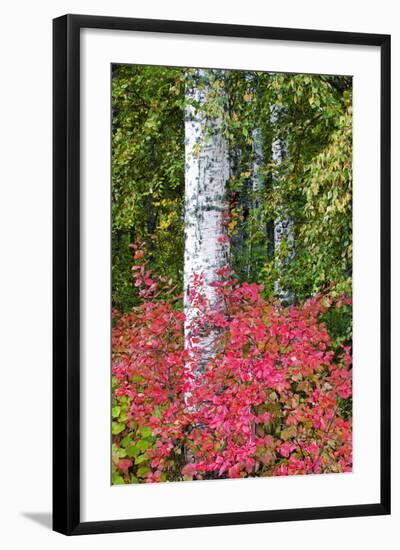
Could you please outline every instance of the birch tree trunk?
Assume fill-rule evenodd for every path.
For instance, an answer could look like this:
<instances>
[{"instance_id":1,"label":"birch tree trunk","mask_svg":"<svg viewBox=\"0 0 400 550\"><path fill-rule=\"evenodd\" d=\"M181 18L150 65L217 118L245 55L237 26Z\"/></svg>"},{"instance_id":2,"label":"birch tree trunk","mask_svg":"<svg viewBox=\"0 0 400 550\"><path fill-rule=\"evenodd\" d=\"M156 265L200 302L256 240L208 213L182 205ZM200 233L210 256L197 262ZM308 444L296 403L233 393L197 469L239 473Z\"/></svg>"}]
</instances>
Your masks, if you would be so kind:
<instances>
[{"instance_id":1,"label":"birch tree trunk","mask_svg":"<svg viewBox=\"0 0 400 550\"><path fill-rule=\"evenodd\" d=\"M276 213L274 225L274 242L275 266L279 272L293 258L294 252L294 247L293 224L284 206L281 206ZM277 168L279 168L285 154L285 145L283 141L279 136L279 121L281 114L281 109L274 104L271 109L270 121L275 137L272 143L272 159ZM275 293L283 305L289 305L293 303L294 297L292 293L283 287L279 274L275 284ZM273 183L274 189L279 191L280 185L280 178L275 176ZM283 252L282 250L284 243L287 249L284 259L282 259Z\"/></svg>"},{"instance_id":2,"label":"birch tree trunk","mask_svg":"<svg viewBox=\"0 0 400 550\"><path fill-rule=\"evenodd\" d=\"M254 124L254 125L251 131L252 147L252 159L251 182L253 195L257 198L257 194L261 192L264 186L264 179L262 174L262 170L264 162L263 141L261 129ZM249 93L252 97L252 105L255 112L257 113L258 88L256 78L254 74L250 73L245 76L249 86ZM257 199L254 203L258 203Z\"/></svg>"},{"instance_id":3,"label":"birch tree trunk","mask_svg":"<svg viewBox=\"0 0 400 550\"><path fill-rule=\"evenodd\" d=\"M203 292L210 307L215 307L218 299L215 289L209 284L218 279L217 271L228 263L228 243L224 223L226 186L229 175L228 143L223 136L224 96L223 80L224 76L223 71L207 69L189 70L187 76L185 118L185 234L184 279L185 347L190 350L193 336L196 336L196 347L201 359L197 367L200 372L213 352L213 345L216 336L214 332L195 334L193 328L200 314L199 309L192 304L190 293L193 288L194 276L200 275L203 280Z\"/></svg>"},{"instance_id":4,"label":"birch tree trunk","mask_svg":"<svg viewBox=\"0 0 400 550\"><path fill-rule=\"evenodd\" d=\"M260 210L260 197L264 190L265 181L262 171L264 164L264 147L262 132L255 122L250 133L252 145L251 168L250 187L251 195L251 199L249 207L251 218L251 227L255 228L255 232L263 231L262 222L262 216ZM247 73L246 78L249 87L248 92L252 98L252 106L255 114L257 111L258 90L257 84L257 80L253 73ZM247 276L250 277L252 267L253 237L250 233L248 252ZM255 246L258 246L256 241ZM257 119L257 115L254 117Z\"/></svg>"},{"instance_id":5,"label":"birch tree trunk","mask_svg":"<svg viewBox=\"0 0 400 550\"><path fill-rule=\"evenodd\" d=\"M253 153L252 174L252 189L257 198L264 186L264 180L262 170L264 163L263 143L262 134L260 128L254 128L252 131Z\"/></svg>"}]
</instances>

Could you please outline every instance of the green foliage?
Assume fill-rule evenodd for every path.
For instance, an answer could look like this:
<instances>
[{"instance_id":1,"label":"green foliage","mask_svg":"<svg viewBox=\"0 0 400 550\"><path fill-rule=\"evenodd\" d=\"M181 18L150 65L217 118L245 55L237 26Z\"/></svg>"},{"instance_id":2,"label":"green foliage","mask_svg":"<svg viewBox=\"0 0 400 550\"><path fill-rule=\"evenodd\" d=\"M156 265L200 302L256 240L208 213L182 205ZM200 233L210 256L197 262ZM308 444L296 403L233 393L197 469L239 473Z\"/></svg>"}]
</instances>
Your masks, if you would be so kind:
<instances>
[{"instance_id":1,"label":"green foliage","mask_svg":"<svg viewBox=\"0 0 400 550\"><path fill-rule=\"evenodd\" d=\"M212 116L224 110L224 133L230 144L231 175L228 186L229 212L230 261L240 280L263 283L265 296L273 295L277 280L301 302L318 292L329 293L334 297L351 292L352 260L352 104L350 77L234 71L216 71L206 107L206 113ZM130 243L141 239L148 251L151 269L157 274L171 279L178 288L182 288L184 234L183 219L184 197L184 127L185 83L191 83L195 73L181 68L114 65L113 69L112 90L113 125L112 144L112 245L113 305L120 310L128 310L138 302L137 290L132 283ZM289 262L289 246L284 242L278 251L274 247L273 229L278 213L283 211L292 222L295 248ZM254 129L259 131L262 147L263 162L258 173L262 185L254 188ZM279 137L285 145L285 154L279 167L272 161L271 144ZM271 126L271 108L278 107L281 114L276 128ZM200 88L204 86L200 77L196 83ZM332 319L332 330L340 331ZM348 334L351 323L349 319L346 330Z\"/></svg>"},{"instance_id":2,"label":"green foliage","mask_svg":"<svg viewBox=\"0 0 400 550\"><path fill-rule=\"evenodd\" d=\"M351 292L352 236L352 179L351 174L352 152L351 78L343 77L255 73L237 73L232 78L231 90L234 94L231 115L231 132L234 173L230 180L231 198L230 234L233 266L242 279L265 283L266 294L272 294L278 277L282 287L292 292L299 302L318 292L330 290L335 297L343 292ZM289 262L288 244L284 242L279 250L274 250L273 228L278 212L283 212L292 221L295 245L295 253ZM264 185L256 191L251 186L254 149L251 133L256 127L261 129L264 161L261 172ZM273 140L279 138L284 145L285 154L280 165L274 164L271 153ZM271 106L279 107L278 136L271 124Z\"/></svg>"},{"instance_id":3,"label":"green foliage","mask_svg":"<svg viewBox=\"0 0 400 550\"><path fill-rule=\"evenodd\" d=\"M274 80L277 102L282 102L284 115L279 128L287 141L287 154L279 168L279 189L272 189L266 200L269 206L269 215L272 219L275 211L284 204L293 223L295 244L295 255L292 261L285 263L279 275L283 286L292 290L297 299L301 300L318 292L330 290L336 296L344 292L351 293L352 239L352 155L351 80L346 78L299 75L293 76L281 75Z\"/></svg>"},{"instance_id":4,"label":"green foliage","mask_svg":"<svg viewBox=\"0 0 400 550\"><path fill-rule=\"evenodd\" d=\"M129 309L137 300L137 294L132 285L130 268L132 258L129 244L139 239L146 243L153 267L158 274L170 277L180 285L182 278L184 169L184 131L182 113L184 94L183 81L184 69L163 67L114 65L112 84L112 249L113 305L121 309Z\"/></svg>"}]
</instances>

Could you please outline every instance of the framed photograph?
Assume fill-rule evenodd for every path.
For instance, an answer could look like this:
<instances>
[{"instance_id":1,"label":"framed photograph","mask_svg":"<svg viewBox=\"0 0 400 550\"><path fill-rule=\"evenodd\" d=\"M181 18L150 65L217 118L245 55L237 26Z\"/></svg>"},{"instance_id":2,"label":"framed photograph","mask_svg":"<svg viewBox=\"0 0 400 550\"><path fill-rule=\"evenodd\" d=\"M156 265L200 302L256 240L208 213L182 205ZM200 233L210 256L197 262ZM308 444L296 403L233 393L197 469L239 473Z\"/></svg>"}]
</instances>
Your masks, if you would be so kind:
<instances>
[{"instance_id":1,"label":"framed photograph","mask_svg":"<svg viewBox=\"0 0 400 550\"><path fill-rule=\"evenodd\" d=\"M54 19L54 530L68 535L390 514L390 35L74 15Z\"/></svg>"}]
</instances>

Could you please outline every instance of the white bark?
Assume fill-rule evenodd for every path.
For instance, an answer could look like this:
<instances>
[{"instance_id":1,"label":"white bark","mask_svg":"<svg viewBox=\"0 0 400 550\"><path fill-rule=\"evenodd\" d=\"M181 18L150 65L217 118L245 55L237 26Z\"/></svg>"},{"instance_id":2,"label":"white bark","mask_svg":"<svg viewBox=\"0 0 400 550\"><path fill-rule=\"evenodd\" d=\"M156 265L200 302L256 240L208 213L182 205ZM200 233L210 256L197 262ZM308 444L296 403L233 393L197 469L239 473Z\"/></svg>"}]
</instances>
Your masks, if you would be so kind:
<instances>
[{"instance_id":1,"label":"white bark","mask_svg":"<svg viewBox=\"0 0 400 550\"><path fill-rule=\"evenodd\" d=\"M294 247L293 224L284 206L277 210L274 226L274 236L275 266L279 271L293 258L294 252ZM278 137L279 121L281 110L274 104L271 109L271 114L270 118L272 127L276 136L272 144L272 159L278 169L279 168L285 154L285 143ZM293 303L294 296L291 292L283 288L279 275L275 283L275 293L281 302L288 305ZM283 261L280 257L282 246L285 241L287 244L287 254ZM274 188L279 191L280 186L279 177L275 177L273 182Z\"/></svg>"},{"instance_id":2,"label":"white bark","mask_svg":"<svg viewBox=\"0 0 400 550\"><path fill-rule=\"evenodd\" d=\"M199 311L191 304L189 293L192 288L194 274L202 275L204 283L204 294L212 308L217 302L216 290L209 284L218 279L217 271L227 264L228 245L225 241L224 219L226 186L229 175L229 162L227 141L223 136L223 87L216 89L211 86L216 80L223 81L223 71L197 69L190 72L186 93L185 124L185 239L184 274L185 345L188 349L192 335L199 339L196 348L201 351L202 360L200 367L208 360L212 351L215 334L193 334L193 323L198 319ZM215 107L215 99L222 102L219 107ZM209 107L211 95L213 99L213 108ZM189 101L195 101L198 105L191 105Z\"/></svg>"},{"instance_id":3,"label":"white bark","mask_svg":"<svg viewBox=\"0 0 400 550\"><path fill-rule=\"evenodd\" d=\"M263 190L264 186L264 180L262 170L264 163L263 142L261 130L258 128L254 128L252 131L253 153L252 174L252 188L253 192L256 196Z\"/></svg>"},{"instance_id":4,"label":"white bark","mask_svg":"<svg viewBox=\"0 0 400 550\"><path fill-rule=\"evenodd\" d=\"M252 152L251 175L250 181L252 194L250 207L252 222L258 230L264 230L261 226L262 222L262 218L260 210L260 195L264 189L264 178L262 172L264 161L263 138L262 133L260 128L254 125L250 133L252 142ZM248 73L245 78L249 85L249 92L252 97L253 108L256 109L257 99L257 84L253 73ZM249 278L251 269L252 243L251 237L249 240L248 256L247 275Z\"/></svg>"},{"instance_id":5,"label":"white bark","mask_svg":"<svg viewBox=\"0 0 400 550\"><path fill-rule=\"evenodd\" d=\"M255 196L263 189L264 181L262 173L262 169L264 162L263 144L262 133L259 127L254 126L251 132L253 154L251 179L252 183L252 191ZM249 84L249 91L253 98L254 108L256 105L256 99L257 91L256 80L253 73L248 73L245 78Z\"/></svg>"},{"instance_id":6,"label":"white bark","mask_svg":"<svg viewBox=\"0 0 400 550\"><path fill-rule=\"evenodd\" d=\"M257 231L262 230L262 218L260 210L260 196L264 188L264 180L262 172L264 161L262 132L258 127L254 127L251 132L253 156L252 155L251 176L251 200L250 205L251 219L251 227L255 227ZM251 232L249 236L248 255L247 275L249 278L251 270L252 243Z\"/></svg>"}]
</instances>

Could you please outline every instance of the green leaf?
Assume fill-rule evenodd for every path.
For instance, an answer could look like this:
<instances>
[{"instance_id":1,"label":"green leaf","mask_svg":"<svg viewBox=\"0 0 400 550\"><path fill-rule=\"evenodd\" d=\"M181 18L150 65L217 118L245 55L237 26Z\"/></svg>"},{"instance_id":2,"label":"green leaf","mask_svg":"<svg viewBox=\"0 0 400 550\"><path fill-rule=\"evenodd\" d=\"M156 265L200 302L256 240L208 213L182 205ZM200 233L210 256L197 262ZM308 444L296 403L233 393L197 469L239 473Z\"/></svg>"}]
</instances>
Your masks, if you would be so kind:
<instances>
[{"instance_id":1,"label":"green leaf","mask_svg":"<svg viewBox=\"0 0 400 550\"><path fill-rule=\"evenodd\" d=\"M112 422L112 433L113 435L117 435L121 433L125 428L126 427L125 424L120 423L116 422Z\"/></svg>"},{"instance_id":2,"label":"green leaf","mask_svg":"<svg viewBox=\"0 0 400 550\"><path fill-rule=\"evenodd\" d=\"M145 379L141 376L135 376L132 378L132 382L138 383L139 382L143 382Z\"/></svg>"},{"instance_id":3,"label":"green leaf","mask_svg":"<svg viewBox=\"0 0 400 550\"><path fill-rule=\"evenodd\" d=\"M124 437L121 442L122 447L127 447L132 441L132 439L130 435L128 435Z\"/></svg>"},{"instance_id":4,"label":"green leaf","mask_svg":"<svg viewBox=\"0 0 400 550\"><path fill-rule=\"evenodd\" d=\"M135 459L135 464L141 464L143 462L147 461L149 459L147 455L145 454L144 454L137 456Z\"/></svg>"},{"instance_id":5,"label":"green leaf","mask_svg":"<svg viewBox=\"0 0 400 550\"><path fill-rule=\"evenodd\" d=\"M135 456L139 454L141 450L137 445L134 445L127 448L127 456L130 457L131 457Z\"/></svg>"},{"instance_id":6,"label":"green leaf","mask_svg":"<svg viewBox=\"0 0 400 550\"><path fill-rule=\"evenodd\" d=\"M115 485L123 484L125 483L123 477L120 475L116 473L115 472L112 476L112 484Z\"/></svg>"},{"instance_id":7,"label":"green leaf","mask_svg":"<svg viewBox=\"0 0 400 550\"><path fill-rule=\"evenodd\" d=\"M112 414L113 418L117 418L120 414L121 410L121 408L120 406L116 406L112 408Z\"/></svg>"},{"instance_id":8,"label":"green leaf","mask_svg":"<svg viewBox=\"0 0 400 550\"><path fill-rule=\"evenodd\" d=\"M147 476L147 474L151 471L149 467L147 466L141 466L137 471L137 476L142 478Z\"/></svg>"},{"instance_id":9,"label":"green leaf","mask_svg":"<svg viewBox=\"0 0 400 550\"><path fill-rule=\"evenodd\" d=\"M140 432L143 437L146 438L152 435L152 431L150 427L145 427L141 428Z\"/></svg>"},{"instance_id":10,"label":"green leaf","mask_svg":"<svg viewBox=\"0 0 400 550\"><path fill-rule=\"evenodd\" d=\"M152 440L148 439L145 439L138 441L136 445L138 448L142 450L147 449L151 447L153 443Z\"/></svg>"}]
</instances>

